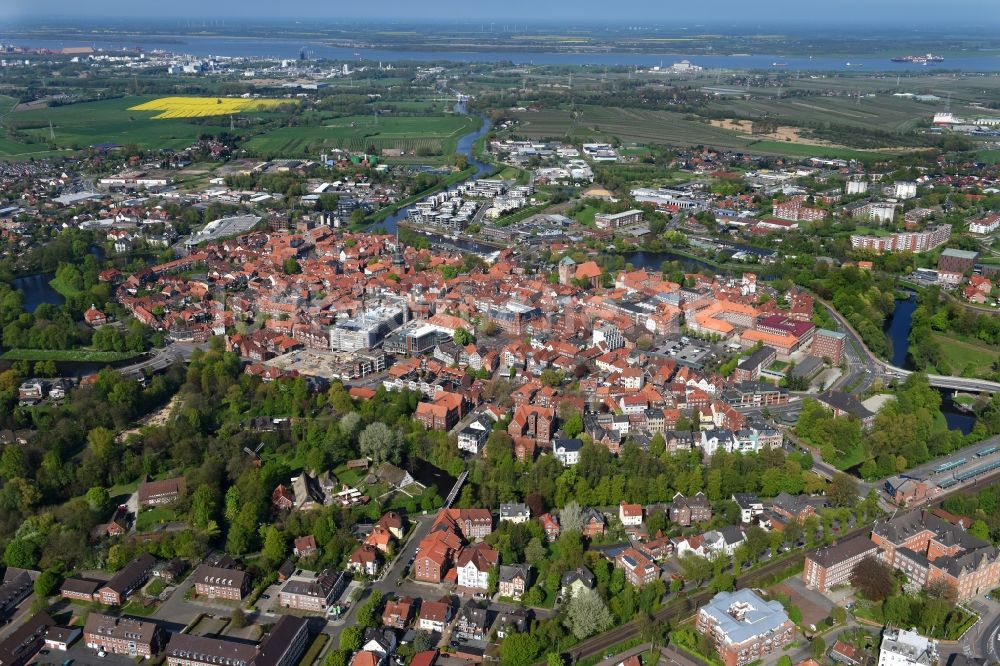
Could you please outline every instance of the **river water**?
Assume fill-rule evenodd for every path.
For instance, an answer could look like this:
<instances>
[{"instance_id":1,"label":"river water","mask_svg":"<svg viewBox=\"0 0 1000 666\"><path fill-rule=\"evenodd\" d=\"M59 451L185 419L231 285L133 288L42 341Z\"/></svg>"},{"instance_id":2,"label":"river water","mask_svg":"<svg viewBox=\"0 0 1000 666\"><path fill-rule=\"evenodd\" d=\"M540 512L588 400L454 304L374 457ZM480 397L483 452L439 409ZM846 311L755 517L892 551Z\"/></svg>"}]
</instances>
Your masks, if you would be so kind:
<instances>
[{"instance_id":1,"label":"river water","mask_svg":"<svg viewBox=\"0 0 1000 666\"><path fill-rule=\"evenodd\" d=\"M178 36L148 35L129 37L100 37L92 40L23 38L10 34L0 34L0 42L56 50L68 47L89 46L102 49L142 48L147 51L157 49L199 56L257 57L296 59L305 48L316 58L355 61L362 59L387 63L398 61L503 62L543 65L593 65L650 67L686 60L701 67L718 69L812 71L856 71L913 72L940 69L985 72L1000 71L1000 55L977 55L954 57L935 65L891 62L887 56L830 57L784 56L779 54L717 55L675 53L628 53L624 52L574 53L563 52L398 50L382 48L359 48L337 47L316 40L274 39L259 37Z\"/></svg>"},{"instance_id":2,"label":"river water","mask_svg":"<svg viewBox=\"0 0 1000 666\"><path fill-rule=\"evenodd\" d=\"M911 293L909 298L896 300L893 314L886 322L885 331L891 343L892 349L891 361L893 365L910 370L914 369L912 361L909 356L909 335L911 331L913 315L917 306L916 294ZM956 407L952 399L952 391L945 389L938 389L942 397L941 410L947 422L949 429L958 430L965 434L970 433L976 422L976 415L961 410Z\"/></svg>"},{"instance_id":3,"label":"river water","mask_svg":"<svg viewBox=\"0 0 1000 666\"><path fill-rule=\"evenodd\" d=\"M894 366L910 370L914 369L908 354L909 342L908 338L912 327L912 320L917 304L915 294L911 294L909 298L896 300L893 314L887 321L885 325L885 331L891 343L892 349L891 361Z\"/></svg>"},{"instance_id":4,"label":"river water","mask_svg":"<svg viewBox=\"0 0 1000 666\"><path fill-rule=\"evenodd\" d=\"M492 126L488 117L484 115L482 119L482 125L476 130L460 138L457 143L456 152L465 156L471 166L475 167L475 172L461 183L479 178L490 173L493 169L492 165L477 160L473 154L474 143L489 132ZM398 223L407 219L407 207L403 207L376 225L383 228L389 233L395 234L398 228ZM464 114L468 113L466 106L462 103L458 103L454 107L455 112Z\"/></svg>"},{"instance_id":5,"label":"river water","mask_svg":"<svg viewBox=\"0 0 1000 666\"><path fill-rule=\"evenodd\" d=\"M60 306L66 299L48 283L54 278L53 274L36 274L22 277L15 278L13 285L15 289L20 290L24 295L24 309L29 312L34 312L37 307L43 303L48 303Z\"/></svg>"}]
</instances>

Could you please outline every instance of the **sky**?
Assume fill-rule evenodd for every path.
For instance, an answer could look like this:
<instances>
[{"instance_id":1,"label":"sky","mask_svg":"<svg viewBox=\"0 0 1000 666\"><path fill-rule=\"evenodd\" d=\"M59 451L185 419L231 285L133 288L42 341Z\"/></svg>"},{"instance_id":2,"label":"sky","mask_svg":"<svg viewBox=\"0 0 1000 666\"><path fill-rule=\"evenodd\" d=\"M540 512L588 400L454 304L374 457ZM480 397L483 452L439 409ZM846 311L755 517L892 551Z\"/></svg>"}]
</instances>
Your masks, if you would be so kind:
<instances>
[{"instance_id":1,"label":"sky","mask_svg":"<svg viewBox=\"0 0 1000 666\"><path fill-rule=\"evenodd\" d=\"M366 20L377 22L397 20L425 20L429 22L494 19L510 21L574 23L601 21L671 24L709 23L719 25L738 23L753 25L808 24L827 23L910 27L914 25L980 25L1000 20L1000 3L996 0L787 0L635 0L518 0L369 0L363 3L344 0L296 0L289 4L272 0L172 0L160 3L149 0L0 0L0 20L39 21L64 24L73 19L85 18L97 21L106 18L176 19L223 18L237 22L250 22L261 19Z\"/></svg>"}]
</instances>

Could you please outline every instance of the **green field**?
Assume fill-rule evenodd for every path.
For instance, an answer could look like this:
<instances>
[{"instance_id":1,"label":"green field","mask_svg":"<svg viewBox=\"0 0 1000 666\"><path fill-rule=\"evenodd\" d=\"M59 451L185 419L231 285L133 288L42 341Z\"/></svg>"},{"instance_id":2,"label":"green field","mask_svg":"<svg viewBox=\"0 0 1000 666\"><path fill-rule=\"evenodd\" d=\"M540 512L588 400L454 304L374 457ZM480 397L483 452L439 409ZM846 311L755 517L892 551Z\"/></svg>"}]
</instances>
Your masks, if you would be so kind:
<instances>
[{"instance_id":1,"label":"green field","mask_svg":"<svg viewBox=\"0 0 1000 666\"><path fill-rule=\"evenodd\" d=\"M155 149L162 148L180 149L188 146L212 127L228 126L228 118L218 118L218 125L192 123L183 119L152 119L158 112L128 111L129 107L148 101L156 97L127 97L114 99L13 112L4 117L2 123L4 135L0 142L0 157L19 156L48 152L50 148L50 121L56 147L60 149L82 149L107 142L121 144L134 143L143 148ZM11 136L12 130L22 136Z\"/></svg>"},{"instance_id":2,"label":"green field","mask_svg":"<svg viewBox=\"0 0 1000 666\"><path fill-rule=\"evenodd\" d=\"M709 105L712 110L726 112L736 119L754 119L767 116L779 122L794 125L829 123L898 132L906 132L928 122L939 108L937 103L919 102L909 98L894 97L890 94L878 94L874 97L850 97L846 95L835 97L790 97L751 100L731 99L714 102Z\"/></svg>"},{"instance_id":3,"label":"green field","mask_svg":"<svg viewBox=\"0 0 1000 666\"><path fill-rule=\"evenodd\" d=\"M985 345L958 340L952 337L936 334L935 337L953 374L961 374L968 366L976 368L977 374L981 372L985 376L990 373L990 369L994 361L1000 358L1000 349L993 348Z\"/></svg>"},{"instance_id":4,"label":"green field","mask_svg":"<svg viewBox=\"0 0 1000 666\"><path fill-rule=\"evenodd\" d=\"M977 158L987 163L993 164L1000 163L1000 149L988 149L977 152Z\"/></svg>"},{"instance_id":5,"label":"green field","mask_svg":"<svg viewBox=\"0 0 1000 666\"><path fill-rule=\"evenodd\" d=\"M373 147L377 155L384 149L402 149L411 157L416 157L419 151L435 155L448 155L453 154L459 137L476 129L480 121L476 117L457 115L436 116L411 116L389 117L349 116L325 121L322 126L313 126L280 128L254 137L243 145L246 150L264 157L314 154L325 149L337 148L357 152L369 152Z\"/></svg>"},{"instance_id":6,"label":"green field","mask_svg":"<svg viewBox=\"0 0 1000 666\"><path fill-rule=\"evenodd\" d=\"M49 350L27 349L11 349L2 355L1 359L13 361L55 361L98 362L111 362L123 360L135 357L140 355L132 352L113 352L82 350Z\"/></svg>"},{"instance_id":7,"label":"green field","mask_svg":"<svg viewBox=\"0 0 1000 666\"><path fill-rule=\"evenodd\" d=\"M527 112L516 114L520 124L516 133L531 138L547 138L558 139L569 136L575 141L611 141L615 139L625 142L681 146L709 145L717 148L764 154L799 156L817 156L862 159L876 159L880 154L839 148L774 141L760 141L727 129L717 127L682 114L667 111L588 106L576 110L548 109L537 112Z\"/></svg>"}]
</instances>

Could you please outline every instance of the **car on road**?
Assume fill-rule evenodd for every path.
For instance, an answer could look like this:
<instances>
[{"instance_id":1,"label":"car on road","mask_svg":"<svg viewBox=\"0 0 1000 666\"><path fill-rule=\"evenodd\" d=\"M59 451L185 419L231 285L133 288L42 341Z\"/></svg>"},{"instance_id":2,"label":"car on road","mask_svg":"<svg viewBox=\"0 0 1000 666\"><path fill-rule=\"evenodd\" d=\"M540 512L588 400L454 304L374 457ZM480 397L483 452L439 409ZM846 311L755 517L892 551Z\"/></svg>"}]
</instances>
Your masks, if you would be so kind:
<instances>
[{"instance_id":1,"label":"car on road","mask_svg":"<svg viewBox=\"0 0 1000 666\"><path fill-rule=\"evenodd\" d=\"M268 594L262 594L261 597L263 599L270 599L270 595Z\"/></svg>"}]
</instances>

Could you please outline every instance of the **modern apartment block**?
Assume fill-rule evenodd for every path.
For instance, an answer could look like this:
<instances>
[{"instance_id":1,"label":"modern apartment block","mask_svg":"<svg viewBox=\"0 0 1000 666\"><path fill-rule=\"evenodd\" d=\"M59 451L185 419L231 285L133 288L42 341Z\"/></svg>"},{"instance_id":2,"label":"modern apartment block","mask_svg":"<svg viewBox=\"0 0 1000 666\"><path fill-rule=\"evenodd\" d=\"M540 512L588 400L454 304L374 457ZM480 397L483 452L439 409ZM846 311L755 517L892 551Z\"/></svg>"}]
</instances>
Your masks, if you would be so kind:
<instances>
[{"instance_id":1,"label":"modern apartment block","mask_svg":"<svg viewBox=\"0 0 1000 666\"><path fill-rule=\"evenodd\" d=\"M852 248L869 249L878 253L911 251L916 252L925 252L933 249L945 243L949 240L952 228L950 224L928 227L925 231L915 232L902 232L879 236L856 234L850 235Z\"/></svg>"},{"instance_id":2,"label":"modern apartment block","mask_svg":"<svg viewBox=\"0 0 1000 666\"><path fill-rule=\"evenodd\" d=\"M778 651L794 637L794 626L779 601L765 601L750 589L744 589L733 592L720 592L706 605L699 609L696 622L697 630L710 638L725 666L738 666L762 659L767 655Z\"/></svg>"}]
</instances>

